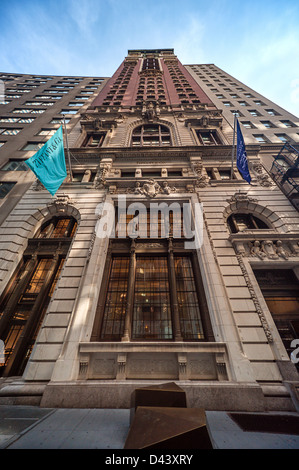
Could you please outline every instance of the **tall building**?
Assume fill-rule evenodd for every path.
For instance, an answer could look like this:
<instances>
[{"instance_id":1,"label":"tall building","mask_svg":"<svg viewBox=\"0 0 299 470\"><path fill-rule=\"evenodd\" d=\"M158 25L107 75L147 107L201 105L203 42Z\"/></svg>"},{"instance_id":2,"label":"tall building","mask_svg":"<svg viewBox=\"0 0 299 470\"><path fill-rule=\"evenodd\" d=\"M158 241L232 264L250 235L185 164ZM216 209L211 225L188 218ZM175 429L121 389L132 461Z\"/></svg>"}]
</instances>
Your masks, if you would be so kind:
<instances>
[{"instance_id":1,"label":"tall building","mask_svg":"<svg viewBox=\"0 0 299 470\"><path fill-rule=\"evenodd\" d=\"M20 108L32 111L36 98L40 110L52 89L45 78L44 90L32 91L26 103L6 104L0 117L6 128L23 128L15 135L1 134L1 170L3 219L0 230L1 244L0 288L1 302L0 336L5 346L5 363L2 368L0 398L50 407L102 407L129 408L131 392L140 385L176 381L186 392L189 405L218 410L263 411L267 410L292 411L298 407L298 378L295 342L299 334L299 215L294 202L272 178L271 168L285 145L278 135L286 135L295 155L298 149L299 120L213 65L182 65L171 48L154 50L131 50L111 78L49 78L63 86L74 80L79 84L35 121L26 123L9 119L21 119ZM70 154L69 176L53 198L23 165L22 160L31 156L61 123L61 116L74 105L77 112L67 125L66 155ZM233 149L234 114L238 115L245 139L252 184L244 180L237 169ZM98 88L79 110L75 106L95 82ZM15 83L24 82L25 77L15 76Z\"/></svg>"}]
</instances>

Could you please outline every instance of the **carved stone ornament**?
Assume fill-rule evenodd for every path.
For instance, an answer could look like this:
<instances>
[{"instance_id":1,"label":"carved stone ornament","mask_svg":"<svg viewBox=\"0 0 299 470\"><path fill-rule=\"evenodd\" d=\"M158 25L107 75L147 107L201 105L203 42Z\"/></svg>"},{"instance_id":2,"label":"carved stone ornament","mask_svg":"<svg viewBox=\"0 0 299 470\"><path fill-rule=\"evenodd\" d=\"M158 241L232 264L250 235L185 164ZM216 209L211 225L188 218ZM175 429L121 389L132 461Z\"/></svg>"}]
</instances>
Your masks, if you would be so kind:
<instances>
[{"instance_id":1,"label":"carved stone ornament","mask_svg":"<svg viewBox=\"0 0 299 470\"><path fill-rule=\"evenodd\" d=\"M269 175L265 172L263 167L261 163L252 163L251 168L252 171L258 182L261 186L268 187L272 185L273 183Z\"/></svg>"},{"instance_id":2,"label":"carved stone ornament","mask_svg":"<svg viewBox=\"0 0 299 470\"><path fill-rule=\"evenodd\" d=\"M131 193L143 195L147 197L153 198L159 194L169 194L173 192L177 192L175 187L170 187L167 181L163 181L162 186L159 183L152 179L143 182L143 184L140 182L136 182L135 187L136 188L130 189L132 188L127 189L126 193Z\"/></svg>"},{"instance_id":3,"label":"carved stone ornament","mask_svg":"<svg viewBox=\"0 0 299 470\"><path fill-rule=\"evenodd\" d=\"M208 176L204 175L200 175L197 179L195 185L195 186L199 188L203 188L207 186L209 182L209 180Z\"/></svg>"},{"instance_id":4,"label":"carved stone ornament","mask_svg":"<svg viewBox=\"0 0 299 470\"><path fill-rule=\"evenodd\" d=\"M246 191L238 191L240 192L236 192L231 198L227 199L227 202L231 204L236 203L242 203L246 204L252 202L257 202L257 199L255 199L251 197L249 197Z\"/></svg>"},{"instance_id":5,"label":"carved stone ornament","mask_svg":"<svg viewBox=\"0 0 299 470\"><path fill-rule=\"evenodd\" d=\"M55 200L50 202L46 207L55 206L58 211L64 211L67 205L73 205L77 202L75 200L71 199L68 195L64 194L60 194L62 195L57 195Z\"/></svg>"},{"instance_id":6,"label":"carved stone ornament","mask_svg":"<svg viewBox=\"0 0 299 470\"><path fill-rule=\"evenodd\" d=\"M105 188L107 183L106 178L111 168L111 164L105 163L100 168L99 174L96 176L94 185L95 189L103 189Z\"/></svg>"},{"instance_id":7,"label":"carved stone ornament","mask_svg":"<svg viewBox=\"0 0 299 470\"><path fill-rule=\"evenodd\" d=\"M250 252L251 256L256 256L263 260L266 259L277 259L282 258L286 260L288 259L290 255L291 255L289 251L284 248L281 240L274 241L270 240L266 240L262 241L255 240L253 243L249 242Z\"/></svg>"},{"instance_id":8,"label":"carved stone ornament","mask_svg":"<svg viewBox=\"0 0 299 470\"><path fill-rule=\"evenodd\" d=\"M149 102L148 104L144 103L143 105L142 112L142 117L150 122L151 122L155 119L160 115L160 109L158 104L154 105L153 102Z\"/></svg>"}]
</instances>

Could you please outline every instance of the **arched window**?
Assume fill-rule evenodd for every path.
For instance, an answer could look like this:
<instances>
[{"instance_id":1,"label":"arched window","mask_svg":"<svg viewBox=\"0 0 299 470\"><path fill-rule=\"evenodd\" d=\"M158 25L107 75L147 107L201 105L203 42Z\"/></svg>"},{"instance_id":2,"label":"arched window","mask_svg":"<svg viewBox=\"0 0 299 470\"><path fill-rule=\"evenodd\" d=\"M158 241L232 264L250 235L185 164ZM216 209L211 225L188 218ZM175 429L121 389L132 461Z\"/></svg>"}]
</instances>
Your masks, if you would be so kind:
<instances>
[{"instance_id":1,"label":"arched window","mask_svg":"<svg viewBox=\"0 0 299 470\"><path fill-rule=\"evenodd\" d=\"M269 228L267 224L257 217L249 213L248 214L244 213L238 213L236 214L231 214L227 221L230 230L232 234L233 233L243 232L244 230L261 229L265 229Z\"/></svg>"},{"instance_id":2,"label":"arched window","mask_svg":"<svg viewBox=\"0 0 299 470\"><path fill-rule=\"evenodd\" d=\"M28 240L28 245L18 269L10 283L0 303L0 338L5 342L5 362L0 370L2 376L21 375L29 358L42 322L69 249L72 238L76 230L77 222L73 217L54 217L44 224L34 237Z\"/></svg>"},{"instance_id":3,"label":"arched window","mask_svg":"<svg viewBox=\"0 0 299 470\"><path fill-rule=\"evenodd\" d=\"M167 146L171 145L170 131L166 126L159 124L144 124L134 129L132 136L132 146Z\"/></svg>"}]
</instances>

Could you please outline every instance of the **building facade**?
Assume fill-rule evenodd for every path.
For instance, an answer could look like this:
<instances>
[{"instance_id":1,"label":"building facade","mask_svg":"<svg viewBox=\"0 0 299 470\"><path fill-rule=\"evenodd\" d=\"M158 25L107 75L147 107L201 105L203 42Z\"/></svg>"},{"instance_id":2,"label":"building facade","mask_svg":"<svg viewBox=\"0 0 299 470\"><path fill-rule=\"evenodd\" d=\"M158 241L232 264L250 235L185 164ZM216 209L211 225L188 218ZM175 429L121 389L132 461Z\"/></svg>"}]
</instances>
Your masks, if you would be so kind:
<instances>
[{"instance_id":1,"label":"building facade","mask_svg":"<svg viewBox=\"0 0 299 470\"><path fill-rule=\"evenodd\" d=\"M271 177L271 165L285 144L275 134L285 134L295 152L298 147L299 120L212 65L182 65L171 48L155 50L131 50L111 78L86 78L78 83L65 103L51 107L39 130L31 123L2 146L1 182L18 182L2 200L4 212L1 228L1 270L0 287L1 303L0 338L4 341L6 354L0 396L28 400L47 407L130 407L130 393L140 385L174 381L186 391L189 405L221 410L295 410L298 405L297 390L299 384L294 345L299 333L299 214L294 204ZM90 86L99 87L67 125L67 140L71 162L68 178L53 197L27 172L7 171L6 166L28 157L39 148L27 146L39 140L40 131L59 128L57 121ZM234 116L237 112L243 128L252 180L250 185L243 180L232 160ZM32 109L34 99L44 100L51 89L46 81L46 89L24 105ZM15 117L15 106L7 103L0 119ZM225 101L229 99L232 104L232 114ZM20 147L21 133L25 140ZM256 137L263 134L265 141Z\"/></svg>"}]
</instances>

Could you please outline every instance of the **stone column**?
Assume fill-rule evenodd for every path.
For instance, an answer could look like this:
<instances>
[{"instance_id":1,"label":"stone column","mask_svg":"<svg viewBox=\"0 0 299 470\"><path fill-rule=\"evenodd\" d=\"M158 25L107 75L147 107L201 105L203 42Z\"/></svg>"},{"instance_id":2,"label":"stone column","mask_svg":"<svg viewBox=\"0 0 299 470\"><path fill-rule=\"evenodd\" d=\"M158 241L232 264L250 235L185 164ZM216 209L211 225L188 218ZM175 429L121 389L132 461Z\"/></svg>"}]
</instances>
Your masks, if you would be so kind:
<instances>
[{"instance_id":1,"label":"stone column","mask_svg":"<svg viewBox=\"0 0 299 470\"><path fill-rule=\"evenodd\" d=\"M129 275L127 293L127 299L126 314L124 330L124 334L121 341L125 341L129 342L131 338L131 331L133 311L134 294L135 284L136 257L135 253L136 247L134 238L131 243L130 258Z\"/></svg>"},{"instance_id":2,"label":"stone column","mask_svg":"<svg viewBox=\"0 0 299 470\"><path fill-rule=\"evenodd\" d=\"M174 260L173 247L173 243L171 238L169 238L168 245L168 267L169 271L170 291L172 310L174 337L174 341L183 341L180 325L179 311L178 302L176 283L175 269Z\"/></svg>"}]
</instances>

